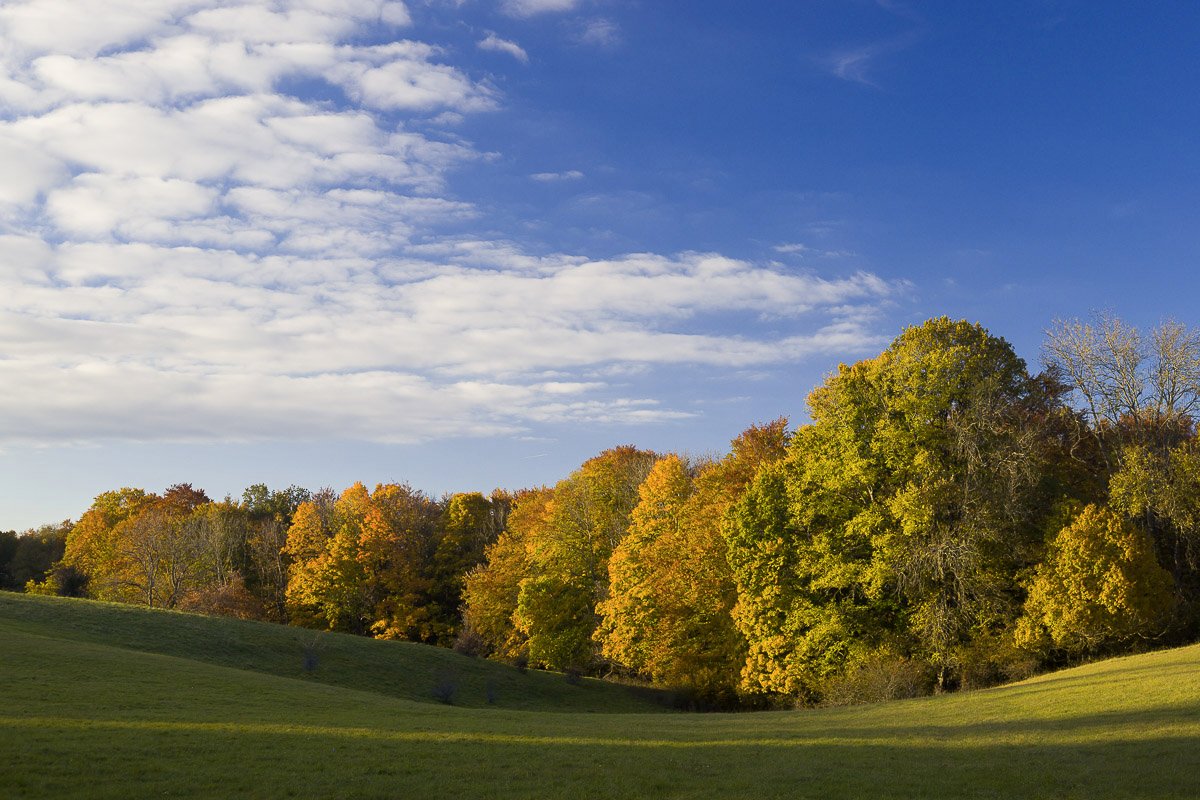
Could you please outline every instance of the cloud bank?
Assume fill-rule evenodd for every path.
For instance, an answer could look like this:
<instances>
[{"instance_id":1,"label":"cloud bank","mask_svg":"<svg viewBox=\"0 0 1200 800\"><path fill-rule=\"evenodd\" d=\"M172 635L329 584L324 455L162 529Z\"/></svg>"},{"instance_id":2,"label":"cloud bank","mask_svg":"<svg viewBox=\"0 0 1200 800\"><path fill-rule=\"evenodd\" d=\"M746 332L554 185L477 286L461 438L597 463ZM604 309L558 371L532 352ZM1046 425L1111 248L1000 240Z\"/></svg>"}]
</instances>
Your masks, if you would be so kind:
<instances>
[{"instance_id":1,"label":"cloud bank","mask_svg":"<svg viewBox=\"0 0 1200 800\"><path fill-rule=\"evenodd\" d=\"M481 212L451 191L455 171L484 168L487 154L430 121L497 111L505 100L495 88L454 63L455 54L418 40L413 16L403 3L377 0L289 0L247 4L200 0L24 0L0 6L0 261L0 443L50 444L105 440L172 441L351 438L400 443L447 436L508 434L545 422L654 422L686 414L656 401L651 380L631 387L610 383L620 369L686 365L715 370L757 367L873 344L869 316L896 288L868 273L832 279L704 253L636 254L602 260L568 254L542 254L528 244L464 234ZM527 15L575 5L541 0L509 3L511 12ZM497 39L490 47L520 58L516 44Z\"/></svg>"}]
</instances>

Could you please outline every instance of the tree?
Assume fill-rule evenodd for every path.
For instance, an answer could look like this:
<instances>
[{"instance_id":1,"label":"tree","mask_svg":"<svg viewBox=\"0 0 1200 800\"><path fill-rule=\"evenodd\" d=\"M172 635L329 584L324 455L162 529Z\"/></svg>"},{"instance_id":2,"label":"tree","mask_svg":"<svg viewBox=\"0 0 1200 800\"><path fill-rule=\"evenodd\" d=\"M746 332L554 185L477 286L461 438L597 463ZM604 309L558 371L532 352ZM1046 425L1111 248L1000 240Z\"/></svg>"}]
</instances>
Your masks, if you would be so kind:
<instances>
[{"instance_id":1,"label":"tree","mask_svg":"<svg viewBox=\"0 0 1200 800\"><path fill-rule=\"evenodd\" d=\"M45 580L65 554L66 540L73 525L69 519L61 523L44 525L27 531L19 535L14 532L0 532L0 589L20 590L30 583L36 584Z\"/></svg>"},{"instance_id":2,"label":"tree","mask_svg":"<svg viewBox=\"0 0 1200 800\"><path fill-rule=\"evenodd\" d=\"M1197 568L1197 551L1200 540L1200 516L1195 512L1194 489L1200 485L1200 461L1195 454L1196 413L1200 408L1200 331L1168 319L1146 335L1117 318L1106 314L1087 323L1076 320L1058 323L1047 333L1046 358L1051 367L1061 373L1085 411L1089 424L1086 429L1102 454L1106 487L1112 508L1122 512L1152 537L1160 561L1170 569L1180 609L1193 632L1200 623L1200 573Z\"/></svg>"},{"instance_id":3,"label":"tree","mask_svg":"<svg viewBox=\"0 0 1200 800\"><path fill-rule=\"evenodd\" d=\"M87 577L89 596L102 600L135 602L139 599L135 591L131 597L129 566L123 554L117 530L118 526L135 517L158 498L140 489L123 488L98 495L92 505L72 528L67 540L63 561L64 565Z\"/></svg>"},{"instance_id":4,"label":"tree","mask_svg":"<svg viewBox=\"0 0 1200 800\"><path fill-rule=\"evenodd\" d=\"M203 551L202 543L189 522L197 509L210 502L203 491L194 489L190 484L178 484L168 488L162 497L155 497L136 514L118 523L113 532L126 586L149 606L175 607L188 590L199 569Z\"/></svg>"},{"instance_id":5,"label":"tree","mask_svg":"<svg viewBox=\"0 0 1200 800\"><path fill-rule=\"evenodd\" d=\"M431 604L437 609L437 615L444 619L442 639L452 638L458 634L463 608L463 593L467 575L485 560L486 549L496 541L504 529L513 501L511 494L497 490L489 498L477 492L455 494L445 500L438 528L438 540L432 557L430 595Z\"/></svg>"},{"instance_id":6,"label":"tree","mask_svg":"<svg viewBox=\"0 0 1200 800\"><path fill-rule=\"evenodd\" d=\"M1038 557L1041 519L1054 493L1067 489L1053 481L1062 411L1055 382L1030 375L1009 344L977 325L940 318L905 330L879 357L840 368L808 397L813 423L796 432L782 467L761 473L730 520L730 558L740 593L735 617L750 646L742 683L746 690L813 694L824 680L882 652L900 658L915 655L936 667L942 686L951 683L961 650L978 634L1008 625L1019 611L1022 594L1016 575Z\"/></svg>"},{"instance_id":7,"label":"tree","mask_svg":"<svg viewBox=\"0 0 1200 800\"><path fill-rule=\"evenodd\" d=\"M575 473L557 484L546 510L545 525L530 541L528 554L533 575L521 581L514 621L527 638L530 659L553 669L590 669L597 666L597 648L592 638L599 620L595 608L608 594L608 560L629 529L630 516L638 500L638 489L658 457L653 453L626 446L609 450L585 462Z\"/></svg>"},{"instance_id":8,"label":"tree","mask_svg":"<svg viewBox=\"0 0 1200 800\"><path fill-rule=\"evenodd\" d=\"M322 613L324 577L329 559L329 545L334 533L334 502L328 497L324 503L317 499L303 502L298 506L288 531L284 551L289 562L286 592L287 614L292 621L309 626L323 625Z\"/></svg>"},{"instance_id":9,"label":"tree","mask_svg":"<svg viewBox=\"0 0 1200 800\"><path fill-rule=\"evenodd\" d=\"M23 585L15 582L12 577L11 570L11 562L17 549L18 541L18 534L14 531L0 531L0 589L16 589Z\"/></svg>"},{"instance_id":10,"label":"tree","mask_svg":"<svg viewBox=\"0 0 1200 800\"><path fill-rule=\"evenodd\" d=\"M1157 564L1150 538L1107 508L1090 504L1052 540L1046 560L1038 567L1025 607L1025 615L1017 629L1017 641L1025 647L1043 648L1050 644L1072 654L1096 653L1140 639L1151 639L1163 632L1173 603L1170 575Z\"/></svg>"},{"instance_id":11,"label":"tree","mask_svg":"<svg viewBox=\"0 0 1200 800\"><path fill-rule=\"evenodd\" d=\"M1200 598L1200 442L1193 438L1176 445L1163 453L1144 446L1130 445L1122 450L1122 467L1110 480L1110 506L1135 521L1152 537L1159 562L1169 567L1176 598L1192 626L1196 626L1197 602Z\"/></svg>"},{"instance_id":12,"label":"tree","mask_svg":"<svg viewBox=\"0 0 1200 800\"><path fill-rule=\"evenodd\" d=\"M602 655L633 670L661 681L666 677L660 664L667 656L661 642L653 634L664 622L663 607L667 592L676 587L668 587L665 540L680 539L683 509L693 490L693 482L688 467L680 457L671 453L658 461L639 488L639 502L632 512L629 533L615 549L609 562L610 592L596 608L602 619L595 635L601 646Z\"/></svg>"},{"instance_id":13,"label":"tree","mask_svg":"<svg viewBox=\"0 0 1200 800\"><path fill-rule=\"evenodd\" d=\"M1200 332L1169 319L1152 330L1148 339L1136 328L1107 313L1091 321L1059 320L1047 333L1044 347L1046 363L1066 382L1082 406L1090 425L1087 431L1096 439L1110 475L1120 468L1121 452L1126 445L1143 445L1165 452L1190 433L1195 412L1200 408Z\"/></svg>"},{"instance_id":14,"label":"tree","mask_svg":"<svg viewBox=\"0 0 1200 800\"><path fill-rule=\"evenodd\" d=\"M441 608L433 600L433 557L437 547L442 509L437 502L406 484L388 484L375 487L362 525L357 558L362 568L366 596L372 607L370 629L373 635L382 638L395 638L448 645L453 639L457 618L457 608Z\"/></svg>"},{"instance_id":15,"label":"tree","mask_svg":"<svg viewBox=\"0 0 1200 800\"><path fill-rule=\"evenodd\" d=\"M327 517L316 504L304 503L298 509L288 536L288 551L293 561L287 592L290 612L295 619L336 630L354 633L366 633L370 626L372 605L371 588L367 585L365 565L359 559L360 541L370 505L370 494L362 482L356 482L339 496Z\"/></svg>"},{"instance_id":16,"label":"tree","mask_svg":"<svg viewBox=\"0 0 1200 800\"><path fill-rule=\"evenodd\" d=\"M319 505L332 505L331 490L323 490L315 496L307 490L293 485L283 490L270 491L265 484L254 484L243 492L241 507L247 517L247 527L243 567L246 589L258 599L269 619L278 622L288 622L287 595L289 560L286 551L287 533L301 503L312 501Z\"/></svg>"},{"instance_id":17,"label":"tree","mask_svg":"<svg viewBox=\"0 0 1200 800\"><path fill-rule=\"evenodd\" d=\"M516 493L502 531L494 543L485 548L484 561L466 574L463 589L463 608L464 626L480 637L491 654L503 660L516 661L528 656L527 637L518 627L515 618L522 581L533 577L533 568L529 553L534 543L548 527L553 489L544 487Z\"/></svg>"},{"instance_id":18,"label":"tree","mask_svg":"<svg viewBox=\"0 0 1200 800\"><path fill-rule=\"evenodd\" d=\"M746 655L746 642L732 620L737 594L722 528L729 512L760 468L785 456L787 420L779 419L767 425L750 427L732 442L731 452L725 458L688 467L677 455L660 459L639 489L640 503L634 510L629 534L616 549L610 562L611 594L601 605L602 622L597 634L606 657L661 684L684 688L708 702L731 702Z\"/></svg>"},{"instance_id":19,"label":"tree","mask_svg":"<svg viewBox=\"0 0 1200 800\"><path fill-rule=\"evenodd\" d=\"M289 531L286 555L292 560L287 591L289 614L298 622L347 632L444 644L452 640L458 609L439 609L432 596L432 560L437 544L442 510L439 504L405 484L380 484L371 493L359 482L344 491L327 513L315 502L300 503Z\"/></svg>"}]
</instances>

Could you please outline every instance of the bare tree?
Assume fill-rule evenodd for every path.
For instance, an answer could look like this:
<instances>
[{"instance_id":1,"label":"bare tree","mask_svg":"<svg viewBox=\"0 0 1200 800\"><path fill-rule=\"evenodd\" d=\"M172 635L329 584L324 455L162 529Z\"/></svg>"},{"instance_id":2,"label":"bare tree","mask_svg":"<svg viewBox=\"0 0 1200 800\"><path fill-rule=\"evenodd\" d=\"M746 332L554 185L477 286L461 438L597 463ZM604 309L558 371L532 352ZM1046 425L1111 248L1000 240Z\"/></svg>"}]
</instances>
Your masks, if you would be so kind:
<instances>
[{"instance_id":1,"label":"bare tree","mask_svg":"<svg viewBox=\"0 0 1200 800\"><path fill-rule=\"evenodd\" d=\"M1109 314L1098 314L1090 321L1058 320L1047 333L1044 349L1044 361L1077 395L1110 474L1117 469L1121 448L1134 443L1164 451L1192 433L1194 415L1200 408L1200 332L1171 319L1161 323L1146 337L1138 329Z\"/></svg>"}]
</instances>

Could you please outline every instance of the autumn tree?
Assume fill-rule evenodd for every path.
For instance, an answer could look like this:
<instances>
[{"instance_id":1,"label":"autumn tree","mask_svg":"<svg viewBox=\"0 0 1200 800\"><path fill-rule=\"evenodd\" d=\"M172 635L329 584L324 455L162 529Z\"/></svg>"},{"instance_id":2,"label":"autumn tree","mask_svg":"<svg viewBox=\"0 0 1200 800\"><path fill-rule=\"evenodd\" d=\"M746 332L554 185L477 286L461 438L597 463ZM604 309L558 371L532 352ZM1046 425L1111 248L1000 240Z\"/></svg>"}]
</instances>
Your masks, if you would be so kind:
<instances>
[{"instance_id":1,"label":"autumn tree","mask_svg":"<svg viewBox=\"0 0 1200 800\"><path fill-rule=\"evenodd\" d=\"M1047 364L1063 376L1088 419L1086 430L1102 453L1110 506L1126 515L1152 538L1159 561L1170 570L1187 631L1200 630L1200 547L1200 515L1195 512L1194 490L1200 483L1200 461L1195 454L1196 413L1200 410L1200 331L1168 319L1147 334L1113 316L1102 315L1089 322L1060 320L1047 334L1045 347Z\"/></svg>"},{"instance_id":2,"label":"autumn tree","mask_svg":"<svg viewBox=\"0 0 1200 800\"><path fill-rule=\"evenodd\" d=\"M786 420L781 419L764 426L750 428L735 439L727 457L688 468L676 455L660 459L640 488L640 504L634 509L629 535L619 544L610 561L611 594L601 605L602 622L597 634L605 656L660 683L687 689L710 701L731 701L746 654L746 642L731 618L737 593L721 528L728 513L760 468L785 456Z\"/></svg>"},{"instance_id":3,"label":"autumn tree","mask_svg":"<svg viewBox=\"0 0 1200 800\"><path fill-rule=\"evenodd\" d=\"M628 446L610 449L584 463L581 467L554 487L552 499L547 503L544 524L526 543L531 574L521 581L514 618L517 628L526 638L530 660L554 669L589 669L597 664L597 647L593 639L598 621L596 606L608 596L608 560L628 530L631 513L638 501L638 489L658 457L653 453Z\"/></svg>"},{"instance_id":4,"label":"autumn tree","mask_svg":"<svg viewBox=\"0 0 1200 800\"><path fill-rule=\"evenodd\" d=\"M437 502L406 484L378 485L372 494L367 512L362 524L357 558L362 568L366 595L371 605L370 632L379 638L395 638L447 645L453 640L458 614L457 607L441 608L434 600L434 556L438 543L442 510Z\"/></svg>"},{"instance_id":5,"label":"autumn tree","mask_svg":"<svg viewBox=\"0 0 1200 800\"><path fill-rule=\"evenodd\" d=\"M1164 632L1173 603L1171 576L1158 565L1149 536L1106 508L1090 504L1052 540L1046 560L1039 566L1016 634L1019 644L1036 649L1054 647L1075 655L1101 652L1139 640L1150 640Z\"/></svg>"},{"instance_id":6,"label":"autumn tree","mask_svg":"<svg viewBox=\"0 0 1200 800\"><path fill-rule=\"evenodd\" d=\"M679 539L684 507L693 491L693 480L687 464L677 455L671 454L659 460L639 488L639 502L632 512L629 533L615 549L609 562L610 587L608 596L601 601L597 609L602 619L595 635L600 642L602 654L616 663L659 680L663 679L662 670L658 665L667 656L652 633L663 621L662 602L666 593L679 587L664 586L667 570L664 540Z\"/></svg>"},{"instance_id":7,"label":"autumn tree","mask_svg":"<svg viewBox=\"0 0 1200 800\"><path fill-rule=\"evenodd\" d=\"M176 607L199 570L203 545L190 521L194 512L209 501L203 491L195 489L189 484L178 484L168 488L161 497L155 497L135 515L118 523L114 530L118 559L123 567L125 586L149 606Z\"/></svg>"},{"instance_id":8,"label":"autumn tree","mask_svg":"<svg viewBox=\"0 0 1200 800\"><path fill-rule=\"evenodd\" d=\"M90 507L73 526L67 539L63 562L64 566L74 569L88 578L88 595L97 599L113 601L138 601L137 595L131 597L129 568L117 530L119 526L134 518L158 498L140 489L125 488L98 495Z\"/></svg>"},{"instance_id":9,"label":"autumn tree","mask_svg":"<svg viewBox=\"0 0 1200 800\"><path fill-rule=\"evenodd\" d=\"M906 330L879 357L841 368L808 397L813 422L793 436L786 463L760 473L733 515L729 529L730 559L740 592L735 617L749 644L743 689L805 695L818 692L822 681L868 658L917 656L937 669L940 684L949 685L963 648L979 633L1010 624L1020 607L1019 571L1037 560L1041 540L1040 521L1057 487L1049 466L1056 458L1062 412L1055 383L1029 375L1009 344L978 326L942 318Z\"/></svg>"},{"instance_id":10,"label":"autumn tree","mask_svg":"<svg viewBox=\"0 0 1200 800\"><path fill-rule=\"evenodd\" d=\"M434 576L433 559L440 538L441 505L406 484L380 484L370 493L362 483L354 483L326 510L313 500L299 504L290 529L285 553L291 561L287 593L289 613L299 623L362 634L444 644L452 640L459 610L440 608L433 597Z\"/></svg>"},{"instance_id":11,"label":"autumn tree","mask_svg":"<svg viewBox=\"0 0 1200 800\"><path fill-rule=\"evenodd\" d=\"M314 503L304 503L298 509L288 536L288 552L293 561L287 592L289 609L294 619L341 631L364 634L369 628L372 602L363 563L358 559L364 522L370 509L370 493L361 482L356 482L339 496L327 516Z\"/></svg>"},{"instance_id":12,"label":"autumn tree","mask_svg":"<svg viewBox=\"0 0 1200 800\"><path fill-rule=\"evenodd\" d=\"M515 619L522 582L532 577L534 571L529 551L550 526L549 512L554 490L544 488L520 491L514 495L503 528L495 542L485 548L483 562L465 574L463 586L463 624L481 638L488 652L503 660L517 661L528 657L526 634L518 628Z\"/></svg>"}]
</instances>

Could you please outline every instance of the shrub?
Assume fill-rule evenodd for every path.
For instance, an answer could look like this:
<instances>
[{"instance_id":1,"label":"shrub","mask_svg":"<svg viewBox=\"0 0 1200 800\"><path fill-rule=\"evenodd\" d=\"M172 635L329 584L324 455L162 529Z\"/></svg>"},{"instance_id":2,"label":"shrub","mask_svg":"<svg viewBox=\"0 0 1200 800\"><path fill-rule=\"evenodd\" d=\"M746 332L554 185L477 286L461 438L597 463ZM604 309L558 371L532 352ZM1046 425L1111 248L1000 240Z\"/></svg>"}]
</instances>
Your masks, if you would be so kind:
<instances>
[{"instance_id":1,"label":"shrub","mask_svg":"<svg viewBox=\"0 0 1200 800\"><path fill-rule=\"evenodd\" d=\"M266 615L261 602L247 590L243 578L235 573L228 581L196 589L189 592L180 600L178 607L182 610L219 616L250 620L263 620Z\"/></svg>"},{"instance_id":2,"label":"shrub","mask_svg":"<svg viewBox=\"0 0 1200 800\"><path fill-rule=\"evenodd\" d=\"M458 689L458 683L457 676L450 672L439 672L435 674L431 694L434 699L444 704L452 705L456 693Z\"/></svg>"},{"instance_id":3,"label":"shrub","mask_svg":"<svg viewBox=\"0 0 1200 800\"><path fill-rule=\"evenodd\" d=\"M453 650L463 655L474 658L489 656L489 648L485 640L469 625L464 625L458 634L453 644Z\"/></svg>"},{"instance_id":4,"label":"shrub","mask_svg":"<svg viewBox=\"0 0 1200 800\"><path fill-rule=\"evenodd\" d=\"M837 706L880 702L921 696L931 693L934 682L933 670L928 664L912 659L882 653L871 656L846 672L826 679L819 688L823 704Z\"/></svg>"},{"instance_id":5,"label":"shrub","mask_svg":"<svg viewBox=\"0 0 1200 800\"><path fill-rule=\"evenodd\" d=\"M320 652L324 645L324 638L321 632L314 632L310 637L305 639L300 642L304 670L310 673L315 671L319 667Z\"/></svg>"}]
</instances>

